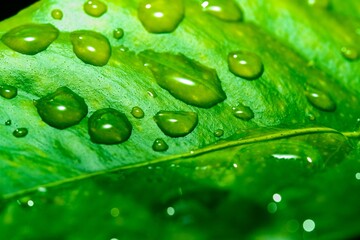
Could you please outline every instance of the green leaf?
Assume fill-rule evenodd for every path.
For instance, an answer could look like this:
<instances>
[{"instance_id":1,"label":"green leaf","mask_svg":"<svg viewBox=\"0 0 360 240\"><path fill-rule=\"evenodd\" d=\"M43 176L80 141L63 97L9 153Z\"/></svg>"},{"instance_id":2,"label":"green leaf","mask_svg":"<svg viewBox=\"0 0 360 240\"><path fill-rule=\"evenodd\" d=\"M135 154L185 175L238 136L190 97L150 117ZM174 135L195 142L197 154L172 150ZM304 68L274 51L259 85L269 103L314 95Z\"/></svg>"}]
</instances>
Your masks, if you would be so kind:
<instances>
[{"instance_id":1,"label":"green leaf","mask_svg":"<svg viewBox=\"0 0 360 240\"><path fill-rule=\"evenodd\" d=\"M157 0L167 20L172 29L162 33L149 33L141 22L152 17L138 18L138 6L155 1L105 1L100 15L88 14L83 10L84 0L43 0L0 23L0 54L4 60L0 69L0 86L15 86L18 90L16 97L0 99L0 158L0 199L3 206L0 210L0 235L17 239L41 237L75 239L91 238L160 239L230 239L240 235L247 239L272 238L298 239L303 236L310 239L346 238L358 234L358 195L344 200L344 194L359 191L358 150L360 62L357 58L360 24L356 9L360 8L358 1L348 1L342 9L337 1L253 1L237 1L228 4L212 1L184 0L185 13L176 13L177 18L167 18L171 5ZM235 75L228 67L229 53L245 52L254 57L260 71L248 78ZM59 36L47 40L39 26L59 29ZM161 124L184 120L179 125L161 126L156 115L171 112ZM38 104L46 100L52 114L44 116ZM158 152L152 145L159 138L169 146ZM245 106L251 117L239 118L238 106ZM14 137L15 128L27 128L28 134L22 137ZM15 42L9 38L16 28L25 25ZM75 102L57 93L59 88L71 93ZM44 223L58 215L57 225L49 228ZM124 37L113 37L113 30L124 29ZM52 10L63 11L63 18L53 17ZM192 113L175 120L172 113ZM145 114L140 117L132 111L140 108ZM177 126L187 128L179 134L168 134L179 130ZM103 117L109 109L117 115ZM220 6L220 12L213 12L211 6ZM26 45L32 38L36 39L35 45ZM151 226L139 233L139 226ZM222 129L224 136L213 134ZM81 104L82 114L75 116ZM64 113L64 109L70 109L71 116ZM40 221L28 223L33 217ZM42 46L32 52L32 46ZM344 53L343 47L353 52ZM21 51L11 45L20 45ZM339 224L342 231L335 231Z\"/></svg>"}]
</instances>

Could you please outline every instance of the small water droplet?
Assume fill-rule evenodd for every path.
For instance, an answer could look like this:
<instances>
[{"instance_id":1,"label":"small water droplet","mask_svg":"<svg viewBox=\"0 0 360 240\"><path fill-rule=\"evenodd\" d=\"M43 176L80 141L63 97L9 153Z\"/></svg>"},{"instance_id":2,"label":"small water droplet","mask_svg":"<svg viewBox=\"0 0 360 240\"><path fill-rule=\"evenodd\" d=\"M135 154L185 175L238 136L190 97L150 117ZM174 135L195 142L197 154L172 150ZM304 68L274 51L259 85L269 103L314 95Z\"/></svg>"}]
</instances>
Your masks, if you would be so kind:
<instances>
[{"instance_id":1,"label":"small water droplet","mask_svg":"<svg viewBox=\"0 0 360 240\"><path fill-rule=\"evenodd\" d=\"M63 18L63 12L59 9L55 9L51 11L51 15L53 19L60 20Z\"/></svg>"},{"instance_id":2,"label":"small water droplet","mask_svg":"<svg viewBox=\"0 0 360 240\"><path fill-rule=\"evenodd\" d=\"M329 5L329 0L308 0L308 4L311 6L319 7L323 8L327 8Z\"/></svg>"},{"instance_id":3,"label":"small water droplet","mask_svg":"<svg viewBox=\"0 0 360 240\"><path fill-rule=\"evenodd\" d=\"M90 136L92 142L100 144L105 144L109 145L122 143L129 139L132 132L132 126L125 114L122 113L112 108L104 108L106 109L101 109L94 112L90 117L88 123L88 132Z\"/></svg>"},{"instance_id":4,"label":"small water droplet","mask_svg":"<svg viewBox=\"0 0 360 240\"><path fill-rule=\"evenodd\" d=\"M222 20L229 21L241 21L243 17L243 15L242 11L236 3L235 1L229 0L223 1L225 0L206 0L208 1L203 1L201 5L202 6L204 11L209 13L213 15Z\"/></svg>"},{"instance_id":5,"label":"small water droplet","mask_svg":"<svg viewBox=\"0 0 360 240\"><path fill-rule=\"evenodd\" d=\"M157 96L157 94L154 89L151 88L147 90L148 95L153 98L156 98Z\"/></svg>"},{"instance_id":6,"label":"small water droplet","mask_svg":"<svg viewBox=\"0 0 360 240\"><path fill-rule=\"evenodd\" d=\"M214 136L217 137L222 137L224 133L224 130L222 129L217 129L216 131L215 129Z\"/></svg>"},{"instance_id":7,"label":"small water droplet","mask_svg":"<svg viewBox=\"0 0 360 240\"><path fill-rule=\"evenodd\" d=\"M5 84L0 86L0 95L5 98L7 99L11 99L17 96L18 91L16 87L9 85Z\"/></svg>"},{"instance_id":8,"label":"small water droplet","mask_svg":"<svg viewBox=\"0 0 360 240\"><path fill-rule=\"evenodd\" d=\"M59 30L50 24L26 24L14 28L9 31L2 36L1 39L3 43L13 50L23 54L33 55L45 50L59 35Z\"/></svg>"},{"instance_id":9,"label":"small water droplet","mask_svg":"<svg viewBox=\"0 0 360 240\"><path fill-rule=\"evenodd\" d=\"M328 94L321 91L317 89L309 87L305 94L308 100L312 105L320 110L330 112L332 112L336 110L336 104L334 101Z\"/></svg>"},{"instance_id":10,"label":"small water droplet","mask_svg":"<svg viewBox=\"0 0 360 240\"><path fill-rule=\"evenodd\" d=\"M193 112L175 111L159 111L154 117L154 119L159 128L163 131L163 133L171 137L181 137L185 136L190 133L194 130L198 122L198 117L197 113Z\"/></svg>"},{"instance_id":11,"label":"small water droplet","mask_svg":"<svg viewBox=\"0 0 360 240\"><path fill-rule=\"evenodd\" d=\"M248 80L253 80L259 78L262 74L264 70L263 64L261 60L258 55L250 52L242 51L236 51L228 54L228 62L229 70L234 74L237 76L244 78Z\"/></svg>"},{"instance_id":12,"label":"small water droplet","mask_svg":"<svg viewBox=\"0 0 360 240\"><path fill-rule=\"evenodd\" d=\"M306 219L303 223L303 229L307 232L312 232L315 228L315 222L311 219Z\"/></svg>"},{"instance_id":13,"label":"small water droplet","mask_svg":"<svg viewBox=\"0 0 360 240\"><path fill-rule=\"evenodd\" d=\"M243 120L247 121L253 118L254 116L254 114L250 107L246 106L242 104L240 104L237 106L232 108L233 112L233 115L238 118Z\"/></svg>"},{"instance_id":14,"label":"small water droplet","mask_svg":"<svg viewBox=\"0 0 360 240\"><path fill-rule=\"evenodd\" d=\"M174 0L170 3L166 0L144 0L140 2L138 9L138 17L140 21L146 30L151 33L167 33L171 32L175 30L182 20L184 16L184 5L182 0Z\"/></svg>"},{"instance_id":15,"label":"small water droplet","mask_svg":"<svg viewBox=\"0 0 360 240\"><path fill-rule=\"evenodd\" d=\"M10 126L12 123L11 119L8 119L5 123L6 126Z\"/></svg>"},{"instance_id":16,"label":"small water droplet","mask_svg":"<svg viewBox=\"0 0 360 240\"><path fill-rule=\"evenodd\" d=\"M85 102L83 98L78 95L68 88L66 87L59 87L56 91L45 96L34 102L41 119L49 125L56 128L61 129L67 128L77 124L86 116L88 111L88 107Z\"/></svg>"},{"instance_id":17,"label":"small water droplet","mask_svg":"<svg viewBox=\"0 0 360 240\"><path fill-rule=\"evenodd\" d=\"M154 144L153 142L152 148L154 151L161 152L168 150L168 148L169 148L167 143L161 138L157 138L156 140L155 138Z\"/></svg>"},{"instance_id":18,"label":"small water droplet","mask_svg":"<svg viewBox=\"0 0 360 240\"><path fill-rule=\"evenodd\" d=\"M28 129L26 128L18 128L13 131L13 136L18 137L16 138L21 138L26 136L28 133Z\"/></svg>"},{"instance_id":19,"label":"small water droplet","mask_svg":"<svg viewBox=\"0 0 360 240\"><path fill-rule=\"evenodd\" d=\"M80 31L75 31L70 34L71 42L73 46L73 50L77 57L83 61L83 62L97 66L102 66L106 65L111 55L111 47L109 42L107 38L101 34L97 32L86 30L78 30Z\"/></svg>"},{"instance_id":20,"label":"small water droplet","mask_svg":"<svg viewBox=\"0 0 360 240\"><path fill-rule=\"evenodd\" d=\"M121 28L117 28L113 30L113 37L116 39L121 39L124 35L124 30Z\"/></svg>"},{"instance_id":21,"label":"small water droplet","mask_svg":"<svg viewBox=\"0 0 360 240\"><path fill-rule=\"evenodd\" d=\"M107 6L104 2L97 0L89 0L84 3L83 8L86 14L87 14L93 17L99 17L103 15L103 14L107 12Z\"/></svg>"},{"instance_id":22,"label":"small water droplet","mask_svg":"<svg viewBox=\"0 0 360 240\"><path fill-rule=\"evenodd\" d=\"M133 106L131 113L134 117L139 119L144 117L144 112L140 107L136 106L134 108Z\"/></svg>"},{"instance_id":23,"label":"small water droplet","mask_svg":"<svg viewBox=\"0 0 360 240\"><path fill-rule=\"evenodd\" d=\"M226 95L221 86L221 82L218 78L216 71L201 64L180 54L176 55L169 53L157 53L149 50L141 52L139 56L142 58L145 64L153 73L158 84L176 98L188 104L199 107L205 108L209 108L225 100L226 99Z\"/></svg>"},{"instance_id":24,"label":"small water droplet","mask_svg":"<svg viewBox=\"0 0 360 240\"><path fill-rule=\"evenodd\" d=\"M308 117L310 121L315 121L316 119L315 115L313 114L308 114Z\"/></svg>"},{"instance_id":25,"label":"small water droplet","mask_svg":"<svg viewBox=\"0 0 360 240\"><path fill-rule=\"evenodd\" d=\"M359 52L357 48L353 46L345 46L341 48L341 52L344 58L346 58L348 60L353 61L358 59L360 55Z\"/></svg>"}]
</instances>

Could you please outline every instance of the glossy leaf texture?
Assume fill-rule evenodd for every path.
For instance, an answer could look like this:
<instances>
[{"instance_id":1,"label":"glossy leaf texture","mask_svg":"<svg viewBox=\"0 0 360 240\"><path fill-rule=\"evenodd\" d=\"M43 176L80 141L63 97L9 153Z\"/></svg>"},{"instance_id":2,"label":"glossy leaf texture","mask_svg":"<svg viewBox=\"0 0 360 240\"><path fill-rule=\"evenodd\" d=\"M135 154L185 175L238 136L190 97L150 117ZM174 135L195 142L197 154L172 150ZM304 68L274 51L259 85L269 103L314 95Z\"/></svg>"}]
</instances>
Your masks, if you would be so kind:
<instances>
[{"instance_id":1,"label":"glossy leaf texture","mask_svg":"<svg viewBox=\"0 0 360 240\"><path fill-rule=\"evenodd\" d=\"M354 52L344 54L344 47L356 52L360 36L360 20L356 13L360 6L357 0L349 1L342 7L340 1L262 1L235 1L229 5L218 1L178 0L184 8L172 31L148 32L141 21L166 21L159 14L139 20L139 6L158 3L166 14L171 7L161 0L147 1L103 1L107 8L101 16L88 15L83 8L85 1L43 0L0 23L0 36L23 24L50 24L60 31L57 38L43 50L30 55L17 52L0 41L0 54L3 60L0 69L0 86L11 86L17 89L17 95L10 99L0 97L0 157L0 204L1 234L17 238L36 238L39 231L49 238L60 236L66 239L89 238L121 238L120 233L130 239L216 239L222 236L230 239L241 234L249 239L284 237L288 239L308 238L315 239L344 238L359 234L355 226L360 224L356 204L359 197L344 200L341 196L348 192L357 192L360 187L357 143L360 113L359 103L360 61ZM68 88L87 103L88 113L78 124L62 129L52 127L42 120L34 104L60 87ZM90 141L88 119L100 109L114 109L122 116L131 132L122 141ZM166 135L157 125L154 116L160 111L196 113L197 118L195 128L185 135L174 137ZM228 55L235 52L253 53L262 72L249 80L229 71ZM82 231L70 232L63 229L73 229L92 214L105 218L103 232ZM40 222L27 225L22 217L45 219L51 214L61 216L58 225L47 229ZM235 106L245 106L252 115L245 120L233 114ZM76 33L86 33L92 39L78 39L82 46L75 46L72 39ZM154 151L153 144L157 138L168 146L160 151ZM27 128L27 136L17 138L13 136L14 129ZM114 29L123 29L122 38L113 38ZM51 16L54 9L62 11L61 19ZM141 118L133 115L134 106L142 110ZM111 122L111 127L122 133L121 125ZM155 226L138 233L138 226ZM109 125L105 120L101 130L108 132ZM64 108L60 103L54 111L61 112ZM97 209L86 204L91 198ZM220 130L224 133L220 138L215 133ZM96 226L95 220L86 223ZM225 9L235 4L238 8ZM145 189L150 192L143 198ZM342 230L334 232L339 225Z\"/></svg>"}]
</instances>

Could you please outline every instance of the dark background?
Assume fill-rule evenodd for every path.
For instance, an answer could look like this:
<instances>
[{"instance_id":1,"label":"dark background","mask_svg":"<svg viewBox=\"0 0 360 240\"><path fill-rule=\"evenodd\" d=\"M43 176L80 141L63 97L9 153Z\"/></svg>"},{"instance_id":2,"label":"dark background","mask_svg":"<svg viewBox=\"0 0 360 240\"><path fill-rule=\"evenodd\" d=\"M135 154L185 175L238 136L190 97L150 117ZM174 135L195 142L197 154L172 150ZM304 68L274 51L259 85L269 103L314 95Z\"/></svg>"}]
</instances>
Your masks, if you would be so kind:
<instances>
[{"instance_id":1,"label":"dark background","mask_svg":"<svg viewBox=\"0 0 360 240\"><path fill-rule=\"evenodd\" d=\"M37 1L35 0L4 0L0 1L0 21L14 15L19 11L24 8L25 8Z\"/></svg>"}]
</instances>

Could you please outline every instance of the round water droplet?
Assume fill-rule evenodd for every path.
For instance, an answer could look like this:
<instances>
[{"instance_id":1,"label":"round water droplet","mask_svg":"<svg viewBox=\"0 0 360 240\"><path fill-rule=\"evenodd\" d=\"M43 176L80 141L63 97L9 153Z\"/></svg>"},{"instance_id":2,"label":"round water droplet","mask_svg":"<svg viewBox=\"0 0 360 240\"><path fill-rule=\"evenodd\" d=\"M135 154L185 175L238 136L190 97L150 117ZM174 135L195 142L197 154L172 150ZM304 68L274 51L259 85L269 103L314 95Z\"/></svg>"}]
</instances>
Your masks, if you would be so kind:
<instances>
[{"instance_id":1,"label":"round water droplet","mask_svg":"<svg viewBox=\"0 0 360 240\"><path fill-rule=\"evenodd\" d=\"M140 107L136 106L134 108L133 106L131 113L134 117L139 119L144 117L144 112Z\"/></svg>"},{"instance_id":2,"label":"round water droplet","mask_svg":"<svg viewBox=\"0 0 360 240\"><path fill-rule=\"evenodd\" d=\"M47 95L34 102L41 119L49 125L56 128L61 129L67 128L77 124L86 116L88 111L88 107L85 102L83 98L78 95L68 88L66 87L60 87L53 93Z\"/></svg>"},{"instance_id":3,"label":"round water droplet","mask_svg":"<svg viewBox=\"0 0 360 240\"><path fill-rule=\"evenodd\" d=\"M51 11L51 15L53 19L60 20L63 18L63 12L59 9L55 9Z\"/></svg>"},{"instance_id":4,"label":"round water droplet","mask_svg":"<svg viewBox=\"0 0 360 240\"><path fill-rule=\"evenodd\" d=\"M122 38L124 34L124 30L121 28L117 28L113 30L113 37L116 39L120 39Z\"/></svg>"},{"instance_id":5,"label":"round water droplet","mask_svg":"<svg viewBox=\"0 0 360 240\"><path fill-rule=\"evenodd\" d=\"M154 151L161 152L168 150L169 147L168 146L166 142L161 138L157 138L156 140L155 138L154 144L153 142L152 148Z\"/></svg>"},{"instance_id":6,"label":"round water droplet","mask_svg":"<svg viewBox=\"0 0 360 240\"><path fill-rule=\"evenodd\" d=\"M182 20L184 16L184 6L182 0L174 0L170 2L166 0L144 0L139 4L138 11L138 17L140 21L146 30L151 33L168 33L174 31Z\"/></svg>"},{"instance_id":7,"label":"round water droplet","mask_svg":"<svg viewBox=\"0 0 360 240\"><path fill-rule=\"evenodd\" d=\"M250 107L246 106L242 104L240 104L237 106L232 108L233 112L233 115L238 118L243 120L247 121L253 118L254 116L254 114Z\"/></svg>"},{"instance_id":8,"label":"round water droplet","mask_svg":"<svg viewBox=\"0 0 360 240\"><path fill-rule=\"evenodd\" d=\"M5 98L7 99L11 99L17 96L18 91L16 87L9 85L5 84L0 86L0 95Z\"/></svg>"},{"instance_id":9,"label":"round water droplet","mask_svg":"<svg viewBox=\"0 0 360 240\"><path fill-rule=\"evenodd\" d=\"M358 59L360 55L359 52L357 48L353 46L345 46L341 48L341 52L344 58L346 58L348 60L353 61Z\"/></svg>"},{"instance_id":10,"label":"round water droplet","mask_svg":"<svg viewBox=\"0 0 360 240\"><path fill-rule=\"evenodd\" d=\"M94 112L89 119L88 124L88 132L90 136L91 141L95 143L112 145L113 144L118 144L128 140L132 132L132 126L127 117L122 113L112 108L104 108L106 109L101 109Z\"/></svg>"},{"instance_id":11,"label":"round water droplet","mask_svg":"<svg viewBox=\"0 0 360 240\"><path fill-rule=\"evenodd\" d=\"M50 24L25 24L27 25L22 25L12 29L3 35L1 39L3 43L13 50L23 54L33 55L45 50L59 35L59 30Z\"/></svg>"},{"instance_id":12,"label":"round water droplet","mask_svg":"<svg viewBox=\"0 0 360 240\"><path fill-rule=\"evenodd\" d=\"M228 62L229 70L235 75L246 79L251 80L259 78L262 74L264 70L263 64L259 56L253 53L244 51L236 51L228 54Z\"/></svg>"},{"instance_id":13,"label":"round water droplet","mask_svg":"<svg viewBox=\"0 0 360 240\"><path fill-rule=\"evenodd\" d=\"M163 131L163 133L171 137L181 137L185 136L194 130L198 122L198 117L197 113L193 112L175 111L159 111L154 117L154 119L159 128Z\"/></svg>"},{"instance_id":14,"label":"round water droplet","mask_svg":"<svg viewBox=\"0 0 360 240\"><path fill-rule=\"evenodd\" d=\"M109 42L107 38L101 34L97 32L86 30L78 30L80 31L75 31L70 34L71 42L73 46L73 50L77 57L83 61L83 62L97 66L101 66L106 65L111 55L111 47Z\"/></svg>"},{"instance_id":15,"label":"round water droplet","mask_svg":"<svg viewBox=\"0 0 360 240\"><path fill-rule=\"evenodd\" d=\"M306 96L308 100L312 105L320 110L330 112L332 112L336 110L336 104L332 98L326 93L314 88L309 88L305 93Z\"/></svg>"},{"instance_id":16,"label":"round water droplet","mask_svg":"<svg viewBox=\"0 0 360 240\"><path fill-rule=\"evenodd\" d=\"M10 119L6 121L5 124L6 126L10 126L12 123L12 121Z\"/></svg>"},{"instance_id":17,"label":"round water droplet","mask_svg":"<svg viewBox=\"0 0 360 240\"><path fill-rule=\"evenodd\" d=\"M243 17L243 14L241 10L237 4L232 0L225 0L227 1L221 0L206 0L208 1L203 1L201 5L202 6L204 11L209 13L213 15L222 20L229 21L241 21Z\"/></svg>"},{"instance_id":18,"label":"round water droplet","mask_svg":"<svg viewBox=\"0 0 360 240\"><path fill-rule=\"evenodd\" d=\"M13 136L17 137L18 138L25 137L28 133L28 129L26 128L18 128L13 131Z\"/></svg>"},{"instance_id":19,"label":"round water droplet","mask_svg":"<svg viewBox=\"0 0 360 240\"><path fill-rule=\"evenodd\" d=\"M226 99L226 95L221 86L221 83L215 70L207 67L181 54L177 55L169 53L157 53L149 50L141 52L139 56L142 58L145 64L153 73L158 84L176 98L188 104L199 107L205 108L209 108L225 100Z\"/></svg>"},{"instance_id":20,"label":"round water droplet","mask_svg":"<svg viewBox=\"0 0 360 240\"><path fill-rule=\"evenodd\" d=\"M97 0L89 0L84 3L83 8L86 14L87 14L94 17L99 17L105 13L107 12L107 6L104 2Z\"/></svg>"},{"instance_id":21,"label":"round water droplet","mask_svg":"<svg viewBox=\"0 0 360 240\"><path fill-rule=\"evenodd\" d=\"M214 136L217 137L222 137L224 133L224 130L222 129L217 129L216 131L215 129Z\"/></svg>"}]
</instances>

